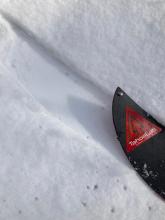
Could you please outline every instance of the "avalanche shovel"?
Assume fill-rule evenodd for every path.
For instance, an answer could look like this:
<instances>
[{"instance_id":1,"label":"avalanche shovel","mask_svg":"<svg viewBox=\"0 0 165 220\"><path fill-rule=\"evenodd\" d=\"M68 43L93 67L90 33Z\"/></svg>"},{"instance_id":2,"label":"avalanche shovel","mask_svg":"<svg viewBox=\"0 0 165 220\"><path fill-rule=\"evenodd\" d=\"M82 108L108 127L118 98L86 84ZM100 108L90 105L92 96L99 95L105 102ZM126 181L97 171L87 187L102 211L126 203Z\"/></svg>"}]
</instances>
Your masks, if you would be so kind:
<instances>
[{"instance_id":1,"label":"avalanche shovel","mask_svg":"<svg viewBox=\"0 0 165 220\"><path fill-rule=\"evenodd\" d=\"M114 96L112 108L113 118L114 124L116 131L118 139L128 159L134 168L150 187L164 199L165 199L165 127L159 123L150 115L146 112L131 99L124 91L119 88L117 88Z\"/></svg>"}]
</instances>

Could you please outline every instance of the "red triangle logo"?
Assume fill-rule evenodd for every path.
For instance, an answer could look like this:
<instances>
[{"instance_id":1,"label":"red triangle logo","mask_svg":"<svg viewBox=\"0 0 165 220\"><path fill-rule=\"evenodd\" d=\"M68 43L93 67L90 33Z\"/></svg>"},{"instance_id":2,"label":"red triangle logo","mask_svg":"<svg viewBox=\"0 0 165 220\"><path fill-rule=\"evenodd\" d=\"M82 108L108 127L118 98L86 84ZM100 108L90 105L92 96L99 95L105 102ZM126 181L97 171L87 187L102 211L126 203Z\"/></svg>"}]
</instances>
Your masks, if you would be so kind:
<instances>
[{"instance_id":1,"label":"red triangle logo","mask_svg":"<svg viewBox=\"0 0 165 220\"><path fill-rule=\"evenodd\" d=\"M131 152L132 151L137 147L148 140L156 135L162 131L162 129L156 125L146 119L138 113L131 108L130 107L126 107L126 148L127 152Z\"/></svg>"}]
</instances>

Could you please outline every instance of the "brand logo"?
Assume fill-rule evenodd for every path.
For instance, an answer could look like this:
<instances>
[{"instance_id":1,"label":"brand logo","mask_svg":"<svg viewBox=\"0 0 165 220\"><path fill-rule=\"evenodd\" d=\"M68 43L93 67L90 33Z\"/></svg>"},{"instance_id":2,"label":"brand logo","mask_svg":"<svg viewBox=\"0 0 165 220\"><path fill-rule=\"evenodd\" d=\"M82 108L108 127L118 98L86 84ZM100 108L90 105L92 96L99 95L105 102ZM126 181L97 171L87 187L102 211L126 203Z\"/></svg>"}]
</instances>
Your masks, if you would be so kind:
<instances>
[{"instance_id":1,"label":"brand logo","mask_svg":"<svg viewBox=\"0 0 165 220\"><path fill-rule=\"evenodd\" d=\"M131 108L127 106L126 111L126 148L127 152L131 152L132 151L137 147L148 140L156 135L161 132L162 129L148 120L138 113Z\"/></svg>"}]
</instances>

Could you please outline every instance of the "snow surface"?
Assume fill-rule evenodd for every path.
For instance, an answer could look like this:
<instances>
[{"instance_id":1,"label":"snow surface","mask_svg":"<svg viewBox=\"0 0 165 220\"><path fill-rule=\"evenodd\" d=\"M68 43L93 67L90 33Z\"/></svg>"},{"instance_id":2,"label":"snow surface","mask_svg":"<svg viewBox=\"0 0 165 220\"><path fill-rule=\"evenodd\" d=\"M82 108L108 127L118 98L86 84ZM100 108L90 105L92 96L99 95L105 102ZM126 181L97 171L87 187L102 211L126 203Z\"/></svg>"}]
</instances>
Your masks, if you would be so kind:
<instances>
[{"instance_id":1,"label":"snow surface","mask_svg":"<svg viewBox=\"0 0 165 220\"><path fill-rule=\"evenodd\" d=\"M140 219L165 219L164 202L153 193L136 174L127 161L116 138L112 121L111 109L112 97L116 86L121 86L143 107L165 124L164 109L165 103L164 88L165 79L164 70L165 43L164 36L164 10L165 5L163 1L104 0L100 2L95 0L74 0L42 1L1 0L0 10L1 15L0 20L0 110L0 163L1 167L0 196L1 202L0 219L9 219L77 220Z\"/></svg>"}]
</instances>

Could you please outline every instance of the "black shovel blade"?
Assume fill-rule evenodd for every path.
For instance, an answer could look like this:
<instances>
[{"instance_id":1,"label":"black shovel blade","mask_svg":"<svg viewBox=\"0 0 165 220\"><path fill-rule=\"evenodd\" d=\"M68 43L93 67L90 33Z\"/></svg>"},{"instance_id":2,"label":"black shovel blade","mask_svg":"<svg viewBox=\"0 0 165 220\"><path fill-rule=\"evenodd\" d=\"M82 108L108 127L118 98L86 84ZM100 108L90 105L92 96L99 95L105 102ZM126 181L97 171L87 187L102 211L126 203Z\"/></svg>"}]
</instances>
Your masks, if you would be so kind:
<instances>
[{"instance_id":1,"label":"black shovel blade","mask_svg":"<svg viewBox=\"0 0 165 220\"><path fill-rule=\"evenodd\" d=\"M150 187L164 199L165 199L165 127L159 123L150 115L146 112L131 99L124 91L119 88L117 88L114 96L112 108L113 118L117 136L126 155L128 159L134 168Z\"/></svg>"}]
</instances>

